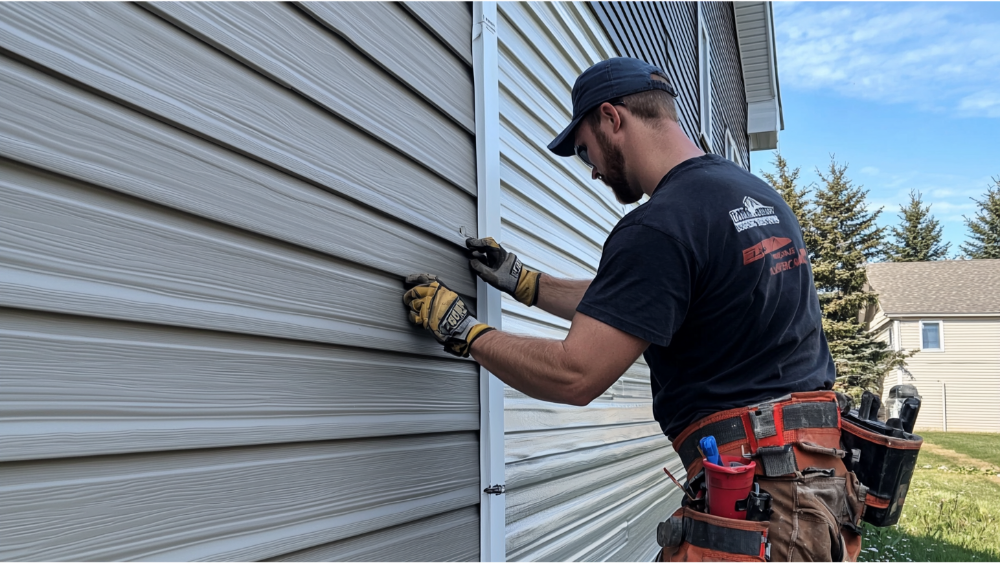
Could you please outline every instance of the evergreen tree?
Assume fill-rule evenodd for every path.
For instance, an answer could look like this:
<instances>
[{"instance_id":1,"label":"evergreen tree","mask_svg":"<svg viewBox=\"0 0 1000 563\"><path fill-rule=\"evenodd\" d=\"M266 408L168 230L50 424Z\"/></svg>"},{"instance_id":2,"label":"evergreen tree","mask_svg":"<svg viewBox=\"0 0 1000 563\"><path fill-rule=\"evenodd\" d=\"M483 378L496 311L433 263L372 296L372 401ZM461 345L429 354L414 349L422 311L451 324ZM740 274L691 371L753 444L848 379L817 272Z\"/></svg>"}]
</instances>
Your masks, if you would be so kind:
<instances>
[{"instance_id":1,"label":"evergreen tree","mask_svg":"<svg viewBox=\"0 0 1000 563\"><path fill-rule=\"evenodd\" d=\"M978 204L979 208L972 220L963 216L966 225L970 231L969 240L960 246L961 250L970 258L977 259L1000 259L1000 178L995 178L993 186L989 186L983 202L972 198Z\"/></svg>"},{"instance_id":2,"label":"evergreen tree","mask_svg":"<svg viewBox=\"0 0 1000 563\"><path fill-rule=\"evenodd\" d=\"M906 206L900 206L900 226L890 228L895 241L886 244L889 261L898 262L907 262L937 260L946 258L950 243L942 243L942 228L938 220L929 214L930 205L923 206L920 192L910 191L910 203Z\"/></svg>"},{"instance_id":3,"label":"evergreen tree","mask_svg":"<svg viewBox=\"0 0 1000 563\"><path fill-rule=\"evenodd\" d=\"M826 174L817 169L822 184L815 191L814 208L810 216L806 241L823 316L823 328L837 368L837 380L835 388L857 397L865 390L880 391L885 374L891 369L902 364L907 355L894 352L868 332L860 313L875 302L878 296L867 288L866 263L883 255L882 240L885 230L875 225L881 210L869 212L866 203L867 191L853 184L846 174L847 165L838 165L832 158Z\"/></svg>"},{"instance_id":4,"label":"evergreen tree","mask_svg":"<svg viewBox=\"0 0 1000 563\"><path fill-rule=\"evenodd\" d=\"M763 178L779 193L795 214L804 231L808 222L807 201L806 197L808 190L804 188L800 190L795 186L801 172L799 167L789 171L787 161L778 153L772 163L777 170L777 174L768 173L761 171Z\"/></svg>"}]
</instances>

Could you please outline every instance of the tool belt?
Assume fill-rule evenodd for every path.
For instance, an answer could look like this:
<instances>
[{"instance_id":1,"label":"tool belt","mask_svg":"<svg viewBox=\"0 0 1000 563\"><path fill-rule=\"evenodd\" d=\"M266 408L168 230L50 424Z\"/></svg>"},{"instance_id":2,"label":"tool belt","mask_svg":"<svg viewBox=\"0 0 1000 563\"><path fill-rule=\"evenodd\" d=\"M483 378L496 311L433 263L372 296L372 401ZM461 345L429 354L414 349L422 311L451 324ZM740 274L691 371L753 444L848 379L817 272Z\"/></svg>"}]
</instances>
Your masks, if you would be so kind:
<instances>
[{"instance_id":1,"label":"tool belt","mask_svg":"<svg viewBox=\"0 0 1000 563\"><path fill-rule=\"evenodd\" d=\"M847 470L842 460L840 407L833 391L818 391L792 394L777 401L723 411L698 420L683 431L672 443L687 471L688 480L693 479L702 469L701 457L698 451L699 439L711 435L715 437L720 454L739 456L753 456L761 461L757 465L756 474L772 477L782 476L810 467L834 467L838 476L846 476Z\"/></svg>"},{"instance_id":2,"label":"tool belt","mask_svg":"<svg viewBox=\"0 0 1000 563\"><path fill-rule=\"evenodd\" d=\"M844 449L853 453L846 461L849 470L855 473L868 490L864 520L878 527L892 526L898 522L923 440L920 436L858 418L853 410L843 420L843 430L842 441Z\"/></svg>"},{"instance_id":3,"label":"tool belt","mask_svg":"<svg viewBox=\"0 0 1000 563\"><path fill-rule=\"evenodd\" d=\"M681 558L661 560L708 561L768 561L770 557L769 549L770 545L767 541L768 529L768 522L737 520L704 514L688 508L681 508L670 518L657 527L657 541L664 550L661 554L669 556L680 554Z\"/></svg>"},{"instance_id":4,"label":"tool belt","mask_svg":"<svg viewBox=\"0 0 1000 563\"><path fill-rule=\"evenodd\" d=\"M844 463L846 454L841 445L841 408L835 393L828 391L792 393L776 401L718 412L693 423L672 442L686 469L688 481L683 506L658 528L657 538L662 548L661 561L728 560L737 561L793 560L806 561L855 560L860 550L860 535L858 530L865 507L866 490ZM702 457L698 449L700 438L714 435L720 455L755 459L755 482L770 496L773 510L769 521L738 520L701 513L701 497L692 501L698 483L704 479Z\"/></svg>"}]
</instances>

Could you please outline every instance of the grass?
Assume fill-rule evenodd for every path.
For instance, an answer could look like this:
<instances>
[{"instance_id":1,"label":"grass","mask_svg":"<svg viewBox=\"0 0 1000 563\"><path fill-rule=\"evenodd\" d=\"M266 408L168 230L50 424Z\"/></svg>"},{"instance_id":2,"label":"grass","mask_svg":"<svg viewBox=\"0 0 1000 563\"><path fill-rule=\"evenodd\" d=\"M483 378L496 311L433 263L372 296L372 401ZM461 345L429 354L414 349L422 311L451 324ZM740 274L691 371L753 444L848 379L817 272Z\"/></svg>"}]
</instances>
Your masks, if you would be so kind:
<instances>
[{"instance_id":1,"label":"grass","mask_svg":"<svg viewBox=\"0 0 1000 563\"><path fill-rule=\"evenodd\" d=\"M955 432L924 432L920 434L926 442L965 454L989 464L1000 467L1000 435L995 434Z\"/></svg>"},{"instance_id":2,"label":"grass","mask_svg":"<svg viewBox=\"0 0 1000 563\"><path fill-rule=\"evenodd\" d=\"M926 446L921 450L899 524L888 528L877 528L865 525L863 547L859 561L1000 561L1000 445L1000 434L922 432Z\"/></svg>"}]
</instances>

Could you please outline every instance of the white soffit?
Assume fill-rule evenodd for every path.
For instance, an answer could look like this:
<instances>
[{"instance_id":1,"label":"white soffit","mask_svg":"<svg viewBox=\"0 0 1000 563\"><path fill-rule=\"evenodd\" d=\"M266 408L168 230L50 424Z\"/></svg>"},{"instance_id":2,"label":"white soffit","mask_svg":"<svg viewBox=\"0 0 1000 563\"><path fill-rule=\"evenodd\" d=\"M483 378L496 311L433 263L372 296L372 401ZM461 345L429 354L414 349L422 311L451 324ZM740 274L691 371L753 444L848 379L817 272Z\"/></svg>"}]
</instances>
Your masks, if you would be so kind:
<instances>
[{"instance_id":1,"label":"white soffit","mask_svg":"<svg viewBox=\"0 0 1000 563\"><path fill-rule=\"evenodd\" d=\"M739 47L748 109L748 133L751 141L750 150L768 150L777 148L778 132L784 128L777 69L772 6L770 2L734 2L734 9L738 43Z\"/></svg>"}]
</instances>

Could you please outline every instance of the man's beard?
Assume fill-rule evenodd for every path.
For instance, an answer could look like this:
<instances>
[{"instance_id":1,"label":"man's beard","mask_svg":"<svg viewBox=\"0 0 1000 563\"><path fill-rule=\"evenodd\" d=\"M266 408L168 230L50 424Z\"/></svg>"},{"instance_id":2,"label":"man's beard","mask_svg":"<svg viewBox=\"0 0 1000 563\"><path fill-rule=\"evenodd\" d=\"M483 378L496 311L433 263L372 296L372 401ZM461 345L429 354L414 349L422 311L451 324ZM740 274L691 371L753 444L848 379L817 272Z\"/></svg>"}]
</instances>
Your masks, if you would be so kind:
<instances>
[{"instance_id":1,"label":"man's beard","mask_svg":"<svg viewBox=\"0 0 1000 563\"><path fill-rule=\"evenodd\" d=\"M642 190L629 184L625 170L625 157L620 148L612 144L609 138L599 129L595 127L594 132L605 161L605 171L601 174L601 178L613 191L618 201L623 204L630 204L639 201L643 194Z\"/></svg>"}]
</instances>

